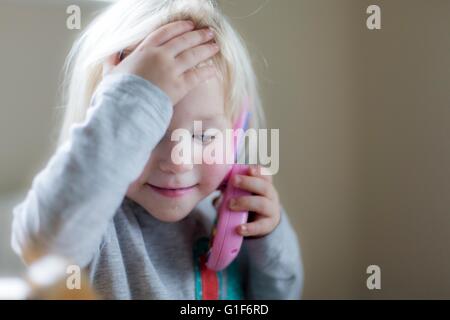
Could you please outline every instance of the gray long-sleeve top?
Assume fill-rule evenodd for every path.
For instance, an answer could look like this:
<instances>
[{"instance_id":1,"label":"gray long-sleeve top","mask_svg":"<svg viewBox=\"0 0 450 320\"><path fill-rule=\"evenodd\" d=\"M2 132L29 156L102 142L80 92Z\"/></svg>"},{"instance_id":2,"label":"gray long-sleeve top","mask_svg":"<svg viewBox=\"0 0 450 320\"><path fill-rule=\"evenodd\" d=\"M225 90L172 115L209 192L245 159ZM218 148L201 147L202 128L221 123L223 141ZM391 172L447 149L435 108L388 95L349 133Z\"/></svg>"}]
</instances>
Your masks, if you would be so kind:
<instances>
[{"instance_id":1,"label":"gray long-sleeve top","mask_svg":"<svg viewBox=\"0 0 450 320\"><path fill-rule=\"evenodd\" d=\"M94 93L85 121L72 127L68 141L57 150L46 166L34 179L25 199L14 208L12 247L20 256L31 247L40 251L63 256L89 271L91 282L101 297L108 299L202 299L214 297L218 299L300 299L303 282L303 271L298 239L283 208L280 223L272 233L260 238L245 240L237 259L227 269L216 273L206 270L202 261L216 214L216 210L211 202L214 193L205 199L182 221L168 223L157 220L138 204L125 196L128 186L140 175L153 149L164 135L172 117L173 109L169 97L159 88L147 80L131 74L111 74L104 78Z\"/></svg>"}]
</instances>

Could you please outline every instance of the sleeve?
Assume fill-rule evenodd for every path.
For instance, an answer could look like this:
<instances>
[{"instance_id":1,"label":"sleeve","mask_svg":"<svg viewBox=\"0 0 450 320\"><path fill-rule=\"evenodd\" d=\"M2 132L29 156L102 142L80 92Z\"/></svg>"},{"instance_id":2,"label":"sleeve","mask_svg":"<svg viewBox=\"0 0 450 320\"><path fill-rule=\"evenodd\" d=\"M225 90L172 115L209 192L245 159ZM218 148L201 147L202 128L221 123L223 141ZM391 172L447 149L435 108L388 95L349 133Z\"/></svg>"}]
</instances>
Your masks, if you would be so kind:
<instances>
[{"instance_id":1,"label":"sleeve","mask_svg":"<svg viewBox=\"0 0 450 320\"><path fill-rule=\"evenodd\" d=\"M143 78L130 74L110 74L101 81L92 97L84 122L71 126L69 140L57 149L43 170L33 179L31 187L24 200L13 208L12 243L13 250L27 262L27 257L45 254L56 254L67 258L83 267L89 264L99 248L109 223L122 202L129 186L141 173L153 149L164 135L173 113L171 100L161 89Z\"/></svg>"},{"instance_id":2,"label":"sleeve","mask_svg":"<svg viewBox=\"0 0 450 320\"><path fill-rule=\"evenodd\" d=\"M297 236L289 221L288 216L283 207L281 210L281 219L279 225L269 234L259 238L249 239L245 239L244 243L247 257L246 261L247 269L247 277L245 283L247 299L263 300L267 299L284 300L300 299L303 286L303 267L300 249Z\"/></svg>"}]
</instances>

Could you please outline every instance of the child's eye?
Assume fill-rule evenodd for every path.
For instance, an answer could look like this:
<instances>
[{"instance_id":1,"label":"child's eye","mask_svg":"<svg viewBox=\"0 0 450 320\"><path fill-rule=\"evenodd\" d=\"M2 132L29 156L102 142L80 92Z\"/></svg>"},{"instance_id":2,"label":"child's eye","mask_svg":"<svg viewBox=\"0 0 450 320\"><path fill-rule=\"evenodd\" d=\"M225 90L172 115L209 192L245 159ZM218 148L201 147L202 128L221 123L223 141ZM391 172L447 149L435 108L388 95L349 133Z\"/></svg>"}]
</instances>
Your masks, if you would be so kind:
<instances>
[{"instance_id":1,"label":"child's eye","mask_svg":"<svg viewBox=\"0 0 450 320\"><path fill-rule=\"evenodd\" d=\"M201 134L193 134L193 136L192 137L197 140L204 144L207 144L212 142L216 137L213 135L208 135L203 133Z\"/></svg>"}]
</instances>

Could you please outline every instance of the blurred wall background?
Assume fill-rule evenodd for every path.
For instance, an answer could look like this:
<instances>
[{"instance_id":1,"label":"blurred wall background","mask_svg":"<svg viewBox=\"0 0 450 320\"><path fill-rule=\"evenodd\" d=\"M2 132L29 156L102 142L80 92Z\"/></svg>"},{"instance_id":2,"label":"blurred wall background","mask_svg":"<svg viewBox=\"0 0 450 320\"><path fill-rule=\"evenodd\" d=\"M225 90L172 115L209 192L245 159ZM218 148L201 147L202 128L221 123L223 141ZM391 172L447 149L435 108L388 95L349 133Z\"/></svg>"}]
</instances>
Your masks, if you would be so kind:
<instances>
[{"instance_id":1,"label":"blurred wall background","mask_svg":"<svg viewBox=\"0 0 450 320\"><path fill-rule=\"evenodd\" d=\"M299 235L305 267L304 298L450 298L450 218L448 214L450 204L450 147L450 96L448 88L450 83L450 0L400 0L394 1L336 0L228 0L219 2L248 43L259 76L270 127L280 129L280 171L275 180L282 200ZM83 27L104 4L88 1L12 1L0 0L0 45L2 49L0 63L0 276L19 274L23 268L9 248L11 206L23 198L33 178L45 165L52 152L51 137L59 116L55 108L60 68L77 32L65 29L67 4L77 4L82 8ZM366 8L371 4L380 5L382 12L382 30L370 31L366 28ZM366 286L366 267L372 264L381 266L382 290L369 291Z\"/></svg>"}]
</instances>

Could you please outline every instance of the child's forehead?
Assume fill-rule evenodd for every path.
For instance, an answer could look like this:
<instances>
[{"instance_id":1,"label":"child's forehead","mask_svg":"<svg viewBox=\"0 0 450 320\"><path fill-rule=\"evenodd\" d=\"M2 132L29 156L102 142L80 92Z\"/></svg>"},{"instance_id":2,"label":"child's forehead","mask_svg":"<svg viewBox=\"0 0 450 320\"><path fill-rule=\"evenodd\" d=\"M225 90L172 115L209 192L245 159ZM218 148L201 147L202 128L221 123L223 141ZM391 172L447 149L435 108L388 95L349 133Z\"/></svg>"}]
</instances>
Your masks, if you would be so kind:
<instances>
[{"instance_id":1,"label":"child's forehead","mask_svg":"<svg viewBox=\"0 0 450 320\"><path fill-rule=\"evenodd\" d=\"M185 119L213 119L219 117L225 117L225 105L223 87L222 83L215 77L200 84L188 93L178 104L174 106L174 116L182 117Z\"/></svg>"}]
</instances>

